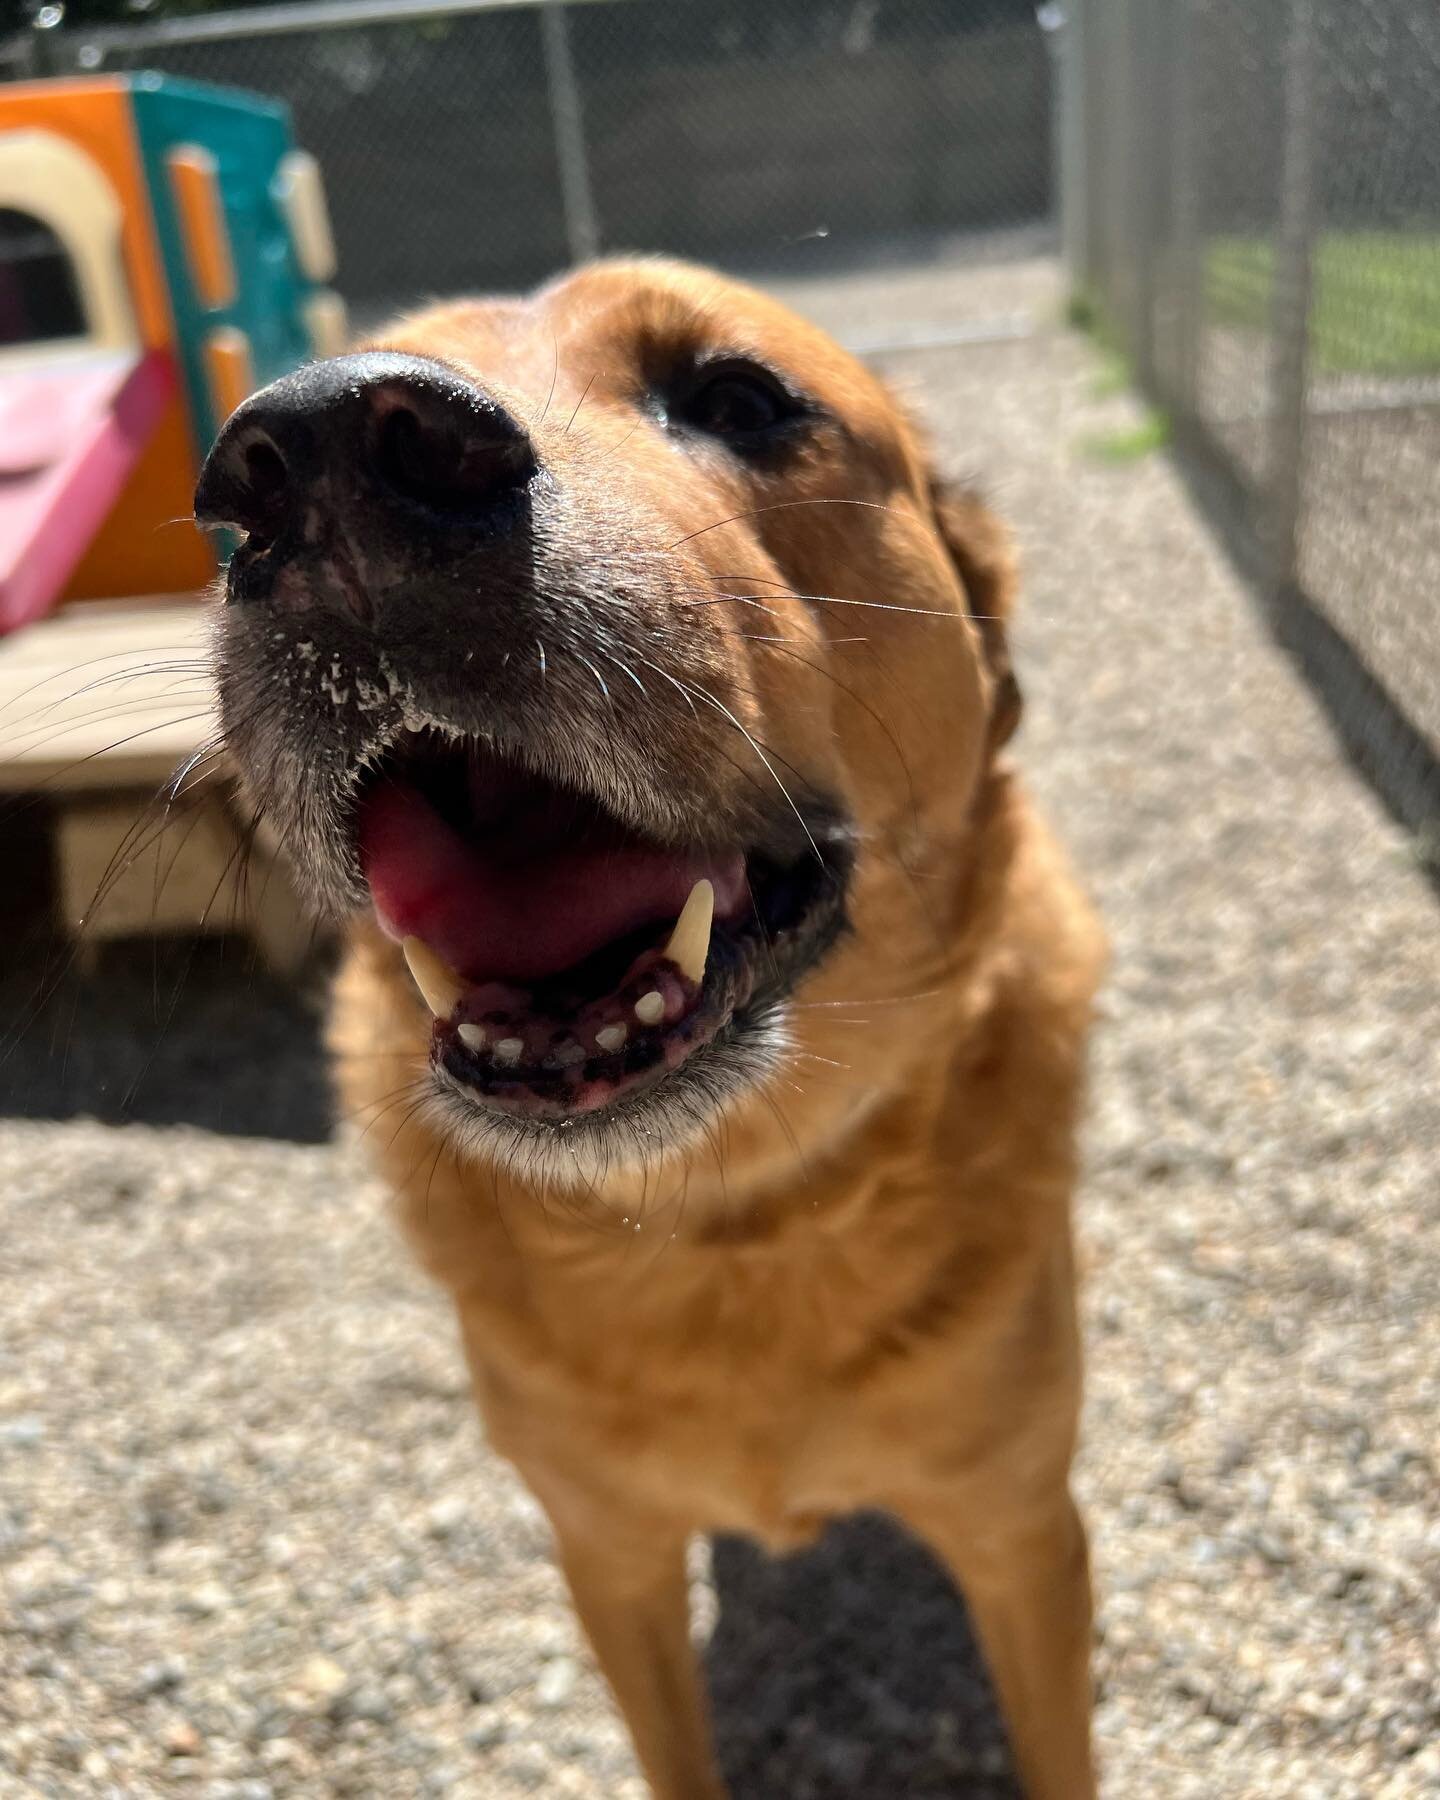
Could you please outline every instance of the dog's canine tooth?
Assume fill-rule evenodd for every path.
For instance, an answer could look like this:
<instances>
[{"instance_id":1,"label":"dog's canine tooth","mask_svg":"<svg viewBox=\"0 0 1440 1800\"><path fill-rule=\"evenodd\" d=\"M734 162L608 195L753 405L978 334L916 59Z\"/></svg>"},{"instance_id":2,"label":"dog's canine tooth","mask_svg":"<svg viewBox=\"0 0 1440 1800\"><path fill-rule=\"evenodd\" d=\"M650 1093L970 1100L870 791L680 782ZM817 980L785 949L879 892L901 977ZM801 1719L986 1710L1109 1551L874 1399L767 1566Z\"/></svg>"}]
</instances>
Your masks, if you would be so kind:
<instances>
[{"instance_id":1,"label":"dog's canine tooth","mask_svg":"<svg viewBox=\"0 0 1440 1800\"><path fill-rule=\"evenodd\" d=\"M703 979L711 936L714 908L714 888L710 880L702 877L692 888L664 951L664 956L677 965L683 975L698 987Z\"/></svg>"},{"instance_id":2,"label":"dog's canine tooth","mask_svg":"<svg viewBox=\"0 0 1440 1800\"><path fill-rule=\"evenodd\" d=\"M659 990L651 990L638 999L634 1006L635 1015L641 1023L652 1026L660 1023L665 1014L665 1001Z\"/></svg>"},{"instance_id":3,"label":"dog's canine tooth","mask_svg":"<svg viewBox=\"0 0 1440 1800\"><path fill-rule=\"evenodd\" d=\"M511 1065L519 1062L524 1050L524 1041L516 1036L498 1040L494 1047L494 1056L499 1063Z\"/></svg>"},{"instance_id":4,"label":"dog's canine tooth","mask_svg":"<svg viewBox=\"0 0 1440 1800\"><path fill-rule=\"evenodd\" d=\"M619 1051L625 1044L628 1034L626 1026L621 1023L598 1030L595 1034L595 1040L598 1047L604 1051L611 1053Z\"/></svg>"},{"instance_id":5,"label":"dog's canine tooth","mask_svg":"<svg viewBox=\"0 0 1440 1800\"><path fill-rule=\"evenodd\" d=\"M487 1034L483 1027L467 1021L460 1024L457 1029L457 1034L464 1045L469 1049L476 1052L483 1050L487 1042Z\"/></svg>"},{"instance_id":6,"label":"dog's canine tooth","mask_svg":"<svg viewBox=\"0 0 1440 1800\"><path fill-rule=\"evenodd\" d=\"M457 973L421 939L415 936L407 936L401 946L409 970L427 1005L436 1018L447 1019L463 996L464 985Z\"/></svg>"}]
</instances>

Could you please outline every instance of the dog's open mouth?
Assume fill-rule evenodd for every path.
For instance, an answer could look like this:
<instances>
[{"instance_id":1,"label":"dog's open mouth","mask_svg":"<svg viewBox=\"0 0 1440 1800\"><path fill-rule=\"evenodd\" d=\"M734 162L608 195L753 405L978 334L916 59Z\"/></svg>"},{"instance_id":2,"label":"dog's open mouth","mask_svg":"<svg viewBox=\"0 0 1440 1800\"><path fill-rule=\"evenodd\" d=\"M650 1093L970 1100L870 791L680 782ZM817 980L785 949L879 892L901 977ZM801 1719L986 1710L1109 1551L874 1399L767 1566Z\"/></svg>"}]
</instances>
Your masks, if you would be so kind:
<instances>
[{"instance_id":1,"label":"dog's open mouth","mask_svg":"<svg viewBox=\"0 0 1440 1800\"><path fill-rule=\"evenodd\" d=\"M431 1059L452 1084L485 1106L513 1115L561 1120L593 1113L653 1085L729 1030L762 998L778 996L829 943L842 924L843 888L836 865L812 848L791 863L725 843L675 848L651 841L621 822L590 796L525 770L481 742L409 733L361 784L356 819L360 863L381 925L397 941L434 1018Z\"/></svg>"}]
</instances>

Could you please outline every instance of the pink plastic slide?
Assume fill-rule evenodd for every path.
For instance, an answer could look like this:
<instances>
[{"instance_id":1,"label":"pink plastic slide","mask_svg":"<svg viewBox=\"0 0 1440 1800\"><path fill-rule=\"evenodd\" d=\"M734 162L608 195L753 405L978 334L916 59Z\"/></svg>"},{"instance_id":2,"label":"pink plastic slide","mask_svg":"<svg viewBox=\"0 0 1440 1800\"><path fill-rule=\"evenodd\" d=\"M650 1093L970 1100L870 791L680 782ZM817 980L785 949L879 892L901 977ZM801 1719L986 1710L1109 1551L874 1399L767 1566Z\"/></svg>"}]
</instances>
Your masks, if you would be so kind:
<instances>
[{"instance_id":1,"label":"pink plastic slide","mask_svg":"<svg viewBox=\"0 0 1440 1800\"><path fill-rule=\"evenodd\" d=\"M61 356L8 370L0 363L0 633L7 632L50 611L160 422L177 380L168 351L99 352L81 357Z\"/></svg>"}]
</instances>

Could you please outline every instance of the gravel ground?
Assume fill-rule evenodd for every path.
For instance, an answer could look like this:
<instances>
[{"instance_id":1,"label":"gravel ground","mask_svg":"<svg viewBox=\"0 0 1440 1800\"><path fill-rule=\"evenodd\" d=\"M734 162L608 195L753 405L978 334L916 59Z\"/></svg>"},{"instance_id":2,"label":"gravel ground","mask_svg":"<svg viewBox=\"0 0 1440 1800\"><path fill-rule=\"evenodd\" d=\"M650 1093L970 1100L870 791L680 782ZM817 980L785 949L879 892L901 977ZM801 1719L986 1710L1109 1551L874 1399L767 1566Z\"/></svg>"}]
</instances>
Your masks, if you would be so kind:
<instances>
[{"instance_id":1,"label":"gravel ground","mask_svg":"<svg viewBox=\"0 0 1440 1800\"><path fill-rule=\"evenodd\" d=\"M891 357L886 369L926 409L949 456L980 472L1021 535L1029 574L1019 656L1030 699L1022 759L1101 899L1117 948L1098 1041L1082 1215L1091 1383L1081 1487L1093 1526L1101 1596L1099 1738L1111 1800L1400 1800L1440 1794L1435 1419L1440 1409L1440 1220L1436 1219L1437 907L1404 842L1339 758L1323 724L1160 457L1110 467L1082 446L1127 419L1125 400L1098 397L1088 347L1054 326L1049 270L978 271L975 316L1030 307L1044 327L1031 340ZM270 1796L640 1799L629 1754L570 1621L535 1507L479 1441L446 1308L404 1262L357 1144L328 1137L312 995L289 999L208 945L176 998L178 953L108 951L95 980L63 990L3 1067L13 1119L0 1125L0 1554L7 1605L0 1637L0 1794ZM951 1800L1008 1794L1002 1749L959 1608L924 1556L869 1519L780 1565L732 1543L695 1565L725 1758L738 1800ZM0 1003L19 1020L38 958L12 953Z\"/></svg>"}]
</instances>

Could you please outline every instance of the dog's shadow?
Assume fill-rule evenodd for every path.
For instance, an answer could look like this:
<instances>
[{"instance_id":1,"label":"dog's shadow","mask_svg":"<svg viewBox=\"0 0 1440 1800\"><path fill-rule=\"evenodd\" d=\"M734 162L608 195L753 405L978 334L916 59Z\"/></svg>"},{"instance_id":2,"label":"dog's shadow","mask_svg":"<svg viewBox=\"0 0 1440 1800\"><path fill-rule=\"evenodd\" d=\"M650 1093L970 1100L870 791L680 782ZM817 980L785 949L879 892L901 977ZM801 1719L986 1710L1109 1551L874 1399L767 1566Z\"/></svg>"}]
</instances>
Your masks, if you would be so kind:
<instances>
[{"instance_id":1,"label":"dog's shadow","mask_svg":"<svg viewBox=\"0 0 1440 1800\"><path fill-rule=\"evenodd\" d=\"M997 1707L959 1596L943 1570L917 1543L886 1517L866 1515L833 1527L815 1548L774 1560L746 1540L720 1539L714 1544L714 1575L720 1613L705 1657L720 1759L737 1800L1020 1800Z\"/></svg>"}]
</instances>

